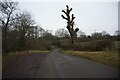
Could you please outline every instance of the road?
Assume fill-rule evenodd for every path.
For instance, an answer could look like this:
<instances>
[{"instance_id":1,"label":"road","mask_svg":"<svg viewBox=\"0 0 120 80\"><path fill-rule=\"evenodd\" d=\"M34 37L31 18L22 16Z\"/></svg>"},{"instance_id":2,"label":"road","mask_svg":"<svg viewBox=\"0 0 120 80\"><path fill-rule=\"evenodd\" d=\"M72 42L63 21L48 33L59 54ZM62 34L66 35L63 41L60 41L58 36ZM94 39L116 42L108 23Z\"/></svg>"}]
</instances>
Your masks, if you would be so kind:
<instances>
[{"instance_id":1,"label":"road","mask_svg":"<svg viewBox=\"0 0 120 80\"><path fill-rule=\"evenodd\" d=\"M60 53L58 49L54 49L48 54L43 55L39 54L24 55L15 57L15 58L10 59L5 61L3 59L3 78L118 78L118 69L111 67L110 66L95 62L88 59L81 58L79 57L73 56L62 54Z\"/></svg>"}]
</instances>

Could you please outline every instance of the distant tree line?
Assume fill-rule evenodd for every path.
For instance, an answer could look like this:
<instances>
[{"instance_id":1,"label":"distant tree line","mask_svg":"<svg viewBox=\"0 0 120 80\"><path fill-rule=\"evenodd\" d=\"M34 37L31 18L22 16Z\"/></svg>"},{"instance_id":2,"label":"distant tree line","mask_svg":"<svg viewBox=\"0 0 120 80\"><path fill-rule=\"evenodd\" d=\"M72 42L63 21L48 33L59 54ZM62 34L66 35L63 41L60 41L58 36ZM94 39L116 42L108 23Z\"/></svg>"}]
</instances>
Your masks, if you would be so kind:
<instances>
[{"instance_id":1,"label":"distant tree line","mask_svg":"<svg viewBox=\"0 0 120 80\"><path fill-rule=\"evenodd\" d=\"M50 39L54 39L51 37L53 37L52 33L48 30L44 30L44 29L37 25L36 25L31 13L27 12L23 11L25 12L19 10L18 7L18 2L14 2L10 0L11 1L0 1L0 27L2 27L2 51L3 53L7 53L13 51L32 50L30 49L46 49L45 45L46 47L49 43L51 45L50 41L53 41ZM48 47L47 48L48 50Z\"/></svg>"},{"instance_id":2,"label":"distant tree line","mask_svg":"<svg viewBox=\"0 0 120 80\"><path fill-rule=\"evenodd\" d=\"M69 34L69 33L67 30L63 29L59 29L55 31L55 35L53 35L51 30L46 30L44 29L40 26L36 24L34 19L33 18L31 13L30 12L20 11L18 8L18 4L19 3L10 1L8 2L4 1L0 1L0 27L2 27L2 53L8 53L14 51L20 51L37 50L50 50L52 46L60 47L61 48L67 50L71 50L72 48L71 39L71 35L73 34ZM119 48L115 46L118 44L116 43L120 41L119 40L120 31L116 31L114 36L113 34L113 36L108 33L104 31L100 33L96 32L91 34L92 35L86 35L84 32L80 31L76 31L78 32L76 38L76 43L74 43L74 48L75 50L90 51L95 51L108 50L117 49Z\"/></svg>"}]
</instances>

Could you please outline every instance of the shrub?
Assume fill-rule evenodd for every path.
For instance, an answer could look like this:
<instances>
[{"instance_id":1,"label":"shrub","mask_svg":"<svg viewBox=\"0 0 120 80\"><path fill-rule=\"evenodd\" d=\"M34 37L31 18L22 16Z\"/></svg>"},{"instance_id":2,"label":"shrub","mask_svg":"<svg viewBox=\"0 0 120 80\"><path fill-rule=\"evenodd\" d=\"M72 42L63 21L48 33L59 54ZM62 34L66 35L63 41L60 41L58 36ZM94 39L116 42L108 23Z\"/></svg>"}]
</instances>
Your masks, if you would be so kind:
<instances>
[{"instance_id":1,"label":"shrub","mask_svg":"<svg viewBox=\"0 0 120 80\"><path fill-rule=\"evenodd\" d=\"M110 40L95 40L95 41L81 42L77 42L75 45L75 50L84 51L100 51L107 50L111 50L112 46L112 41Z\"/></svg>"},{"instance_id":2,"label":"shrub","mask_svg":"<svg viewBox=\"0 0 120 80\"><path fill-rule=\"evenodd\" d=\"M61 44L61 48L64 50L70 50L71 48L71 44L67 43L63 43L65 44Z\"/></svg>"}]
</instances>

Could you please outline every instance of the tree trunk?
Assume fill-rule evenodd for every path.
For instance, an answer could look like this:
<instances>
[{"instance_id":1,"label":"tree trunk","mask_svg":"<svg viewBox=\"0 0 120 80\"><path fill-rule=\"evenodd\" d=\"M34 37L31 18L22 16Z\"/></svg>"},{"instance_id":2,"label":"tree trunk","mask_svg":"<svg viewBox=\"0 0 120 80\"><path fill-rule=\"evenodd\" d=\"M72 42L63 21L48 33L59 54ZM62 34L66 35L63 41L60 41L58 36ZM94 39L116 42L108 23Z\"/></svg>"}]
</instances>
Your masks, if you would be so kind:
<instances>
[{"instance_id":1,"label":"tree trunk","mask_svg":"<svg viewBox=\"0 0 120 80\"><path fill-rule=\"evenodd\" d=\"M3 49L3 53L8 53L7 40L7 27L5 26L3 30L3 45L2 43Z\"/></svg>"},{"instance_id":2,"label":"tree trunk","mask_svg":"<svg viewBox=\"0 0 120 80\"><path fill-rule=\"evenodd\" d=\"M75 50L75 40L74 36L71 37L72 43L72 50Z\"/></svg>"},{"instance_id":3,"label":"tree trunk","mask_svg":"<svg viewBox=\"0 0 120 80\"><path fill-rule=\"evenodd\" d=\"M7 37L8 33L7 35L8 31L7 32L8 28L8 25L10 20L10 16L12 12L10 12L10 14L8 16L6 24L4 26L4 53L8 53L9 51L8 50Z\"/></svg>"}]
</instances>

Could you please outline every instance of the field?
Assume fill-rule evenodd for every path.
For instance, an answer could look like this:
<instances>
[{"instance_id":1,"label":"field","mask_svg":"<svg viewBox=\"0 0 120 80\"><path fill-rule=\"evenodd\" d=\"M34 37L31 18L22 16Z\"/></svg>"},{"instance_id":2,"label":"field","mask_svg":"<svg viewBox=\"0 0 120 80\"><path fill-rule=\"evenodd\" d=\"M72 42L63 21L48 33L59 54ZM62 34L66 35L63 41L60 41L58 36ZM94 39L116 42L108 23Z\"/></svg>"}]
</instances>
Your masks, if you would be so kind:
<instances>
[{"instance_id":1,"label":"field","mask_svg":"<svg viewBox=\"0 0 120 80\"><path fill-rule=\"evenodd\" d=\"M75 51L65 50L67 51L63 51L65 55L66 54L77 56L83 57L89 59L99 62L105 64L110 65L110 66L118 68L118 53L116 52L109 52L105 51L95 52L90 52L82 51L84 52L80 51Z\"/></svg>"}]
</instances>

